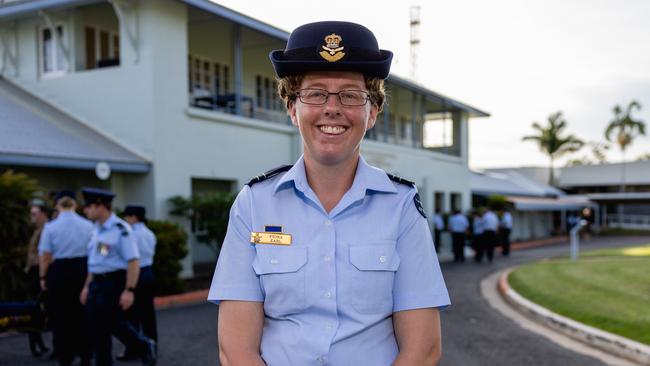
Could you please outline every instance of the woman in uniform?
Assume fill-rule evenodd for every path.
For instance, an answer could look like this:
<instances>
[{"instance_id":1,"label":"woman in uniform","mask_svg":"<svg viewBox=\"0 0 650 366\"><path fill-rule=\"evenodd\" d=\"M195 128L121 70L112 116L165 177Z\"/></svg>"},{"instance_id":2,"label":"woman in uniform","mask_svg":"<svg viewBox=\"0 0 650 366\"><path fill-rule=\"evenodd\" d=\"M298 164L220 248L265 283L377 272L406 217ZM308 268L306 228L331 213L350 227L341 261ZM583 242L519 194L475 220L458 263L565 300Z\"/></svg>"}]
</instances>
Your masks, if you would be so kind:
<instances>
[{"instance_id":1,"label":"woman in uniform","mask_svg":"<svg viewBox=\"0 0 650 366\"><path fill-rule=\"evenodd\" d=\"M449 305L449 299L436 256L428 224L414 183L391 175L367 164L360 154L360 144L367 130L373 127L385 100L384 80L389 74L392 52L379 49L373 33L361 25L345 22L318 22L304 25L292 31L285 50L272 51L270 57L279 80L279 90L294 126L299 128L305 152L294 165L276 168L253 179L240 192L231 210L228 232L223 244L208 299L219 304L218 328L220 357L222 365L433 365L441 355L439 308Z\"/></svg>"}]
</instances>

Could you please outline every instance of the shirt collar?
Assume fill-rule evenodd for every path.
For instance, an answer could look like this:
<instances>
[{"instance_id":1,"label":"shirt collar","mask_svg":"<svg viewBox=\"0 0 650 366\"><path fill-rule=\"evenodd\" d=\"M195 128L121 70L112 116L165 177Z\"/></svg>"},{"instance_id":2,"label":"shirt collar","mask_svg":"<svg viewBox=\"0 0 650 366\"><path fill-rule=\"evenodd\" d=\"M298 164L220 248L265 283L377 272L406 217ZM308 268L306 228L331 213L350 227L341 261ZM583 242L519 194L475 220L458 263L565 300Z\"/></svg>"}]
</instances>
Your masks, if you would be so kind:
<instances>
[{"instance_id":1,"label":"shirt collar","mask_svg":"<svg viewBox=\"0 0 650 366\"><path fill-rule=\"evenodd\" d=\"M105 221L103 225L97 225L102 229L108 229L114 226L118 220L117 216L113 213L111 213L111 214L107 220Z\"/></svg>"},{"instance_id":2,"label":"shirt collar","mask_svg":"<svg viewBox=\"0 0 650 366\"><path fill-rule=\"evenodd\" d=\"M397 190L394 185L383 170L373 167L366 163L364 158L360 156L354 180L349 192L356 196L364 196L367 190L375 191L379 192L396 193ZM304 156L301 156L291 169L284 174L279 180L275 186L274 193L276 193L280 190L291 186L292 181L295 188L304 193L308 187L304 163Z\"/></svg>"}]
</instances>

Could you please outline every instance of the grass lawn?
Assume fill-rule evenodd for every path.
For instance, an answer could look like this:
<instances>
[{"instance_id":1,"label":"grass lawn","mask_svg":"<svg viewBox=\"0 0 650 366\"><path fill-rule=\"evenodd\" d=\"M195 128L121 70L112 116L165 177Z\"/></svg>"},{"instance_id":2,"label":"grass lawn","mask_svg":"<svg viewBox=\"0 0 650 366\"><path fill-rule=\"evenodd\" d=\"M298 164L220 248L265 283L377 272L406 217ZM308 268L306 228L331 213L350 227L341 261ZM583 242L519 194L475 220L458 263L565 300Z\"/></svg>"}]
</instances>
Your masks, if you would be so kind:
<instances>
[{"instance_id":1,"label":"grass lawn","mask_svg":"<svg viewBox=\"0 0 650 366\"><path fill-rule=\"evenodd\" d=\"M650 244L633 248L607 249L580 253L580 259L576 264L567 259L558 259L543 261L522 266L513 271L509 277L509 283L513 289L526 298L559 314L598 328L650 345Z\"/></svg>"}]
</instances>

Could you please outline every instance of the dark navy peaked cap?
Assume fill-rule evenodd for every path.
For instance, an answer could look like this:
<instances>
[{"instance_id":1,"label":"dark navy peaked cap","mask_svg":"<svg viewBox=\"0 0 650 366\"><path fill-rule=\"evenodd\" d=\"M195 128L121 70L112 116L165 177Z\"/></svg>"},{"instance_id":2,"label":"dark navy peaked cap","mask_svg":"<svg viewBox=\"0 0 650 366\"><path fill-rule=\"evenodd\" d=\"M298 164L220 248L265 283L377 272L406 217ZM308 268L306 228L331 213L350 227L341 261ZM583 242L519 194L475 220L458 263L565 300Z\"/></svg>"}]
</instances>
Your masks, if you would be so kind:
<instances>
[{"instance_id":1,"label":"dark navy peaked cap","mask_svg":"<svg viewBox=\"0 0 650 366\"><path fill-rule=\"evenodd\" d=\"M110 204L115 196L115 193L107 190L96 188L82 188L82 194L86 205L95 204Z\"/></svg>"},{"instance_id":2,"label":"dark navy peaked cap","mask_svg":"<svg viewBox=\"0 0 650 366\"><path fill-rule=\"evenodd\" d=\"M374 34L364 26L355 23L335 21L325 21L302 25L295 29L290 35L285 49L272 51L269 56L279 78L314 71L348 71L359 72L367 76L374 76L383 79L388 77L393 55L392 51L380 50Z\"/></svg>"},{"instance_id":3,"label":"dark navy peaked cap","mask_svg":"<svg viewBox=\"0 0 650 366\"><path fill-rule=\"evenodd\" d=\"M135 216L141 221L145 220L146 210L144 206L136 205L127 205L124 210L123 213L124 216Z\"/></svg>"},{"instance_id":4,"label":"dark navy peaked cap","mask_svg":"<svg viewBox=\"0 0 650 366\"><path fill-rule=\"evenodd\" d=\"M57 193L54 199L54 203L56 204L60 199L64 197L68 197L73 199L76 200L76 195L74 191L68 190L62 190L58 192Z\"/></svg>"}]
</instances>

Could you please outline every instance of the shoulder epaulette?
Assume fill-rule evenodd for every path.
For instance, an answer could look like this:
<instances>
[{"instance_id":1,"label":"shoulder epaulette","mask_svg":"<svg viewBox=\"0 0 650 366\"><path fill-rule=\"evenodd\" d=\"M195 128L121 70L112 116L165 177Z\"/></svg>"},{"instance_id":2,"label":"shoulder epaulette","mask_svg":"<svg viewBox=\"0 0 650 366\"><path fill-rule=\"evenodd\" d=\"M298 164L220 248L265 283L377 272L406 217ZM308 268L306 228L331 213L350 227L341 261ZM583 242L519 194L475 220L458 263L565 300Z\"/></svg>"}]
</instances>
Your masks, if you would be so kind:
<instances>
[{"instance_id":1,"label":"shoulder epaulette","mask_svg":"<svg viewBox=\"0 0 650 366\"><path fill-rule=\"evenodd\" d=\"M386 173L390 180L397 182L401 184L410 185L408 186L416 187L416 184L413 182L397 176L393 175L389 173Z\"/></svg>"},{"instance_id":2,"label":"shoulder epaulette","mask_svg":"<svg viewBox=\"0 0 650 366\"><path fill-rule=\"evenodd\" d=\"M416 188L417 188L416 184L413 182L394 175L387 173L388 177L393 181L410 186ZM416 193L413 198L414 204L419 213L425 218L427 218L426 214L422 206L422 203L419 195L416 191Z\"/></svg>"},{"instance_id":3,"label":"shoulder epaulette","mask_svg":"<svg viewBox=\"0 0 650 366\"><path fill-rule=\"evenodd\" d=\"M293 165L282 165L284 166L277 167L257 176L252 179L246 184L250 187L257 183L262 182L279 174L283 172L285 172L291 169Z\"/></svg>"},{"instance_id":4,"label":"shoulder epaulette","mask_svg":"<svg viewBox=\"0 0 650 366\"><path fill-rule=\"evenodd\" d=\"M117 222L116 225L120 230L122 234L120 235L124 236L128 236L129 234L128 230L123 223L119 222Z\"/></svg>"}]
</instances>

